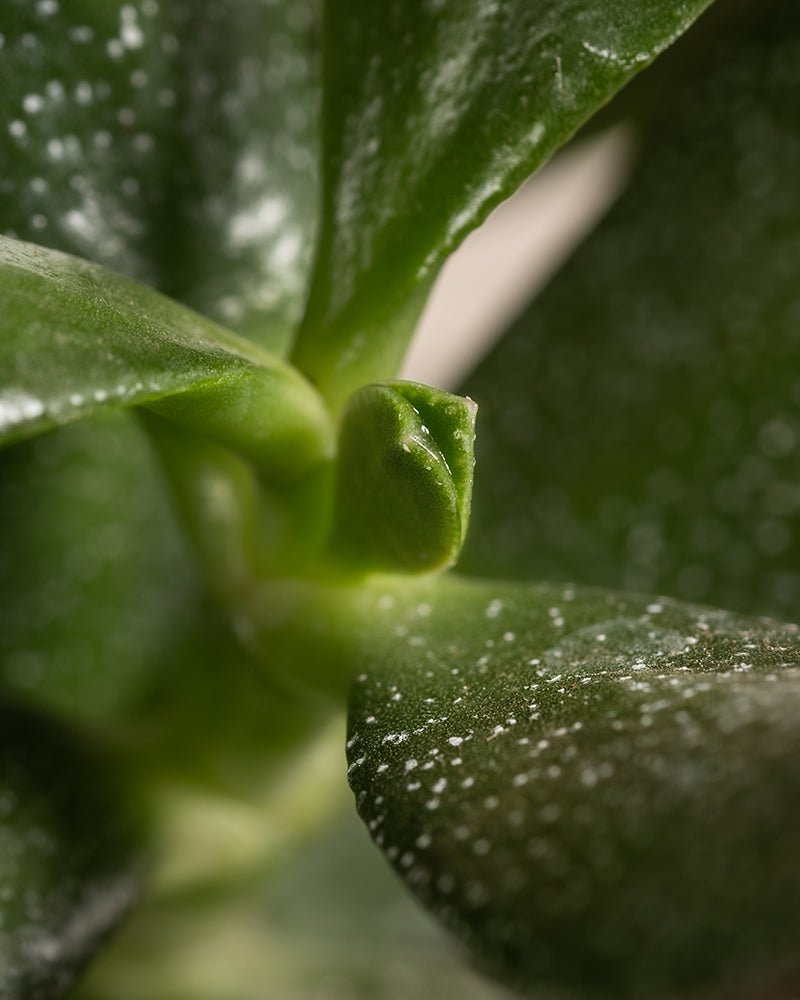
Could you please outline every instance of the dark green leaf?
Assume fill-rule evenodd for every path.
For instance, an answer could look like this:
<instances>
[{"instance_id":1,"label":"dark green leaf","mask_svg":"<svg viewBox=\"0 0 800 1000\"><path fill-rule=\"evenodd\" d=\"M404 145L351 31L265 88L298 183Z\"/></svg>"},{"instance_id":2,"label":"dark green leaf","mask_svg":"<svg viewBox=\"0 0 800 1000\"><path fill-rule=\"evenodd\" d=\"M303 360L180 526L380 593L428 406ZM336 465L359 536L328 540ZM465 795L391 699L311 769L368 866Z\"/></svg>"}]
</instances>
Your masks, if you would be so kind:
<instances>
[{"instance_id":1,"label":"dark green leaf","mask_svg":"<svg viewBox=\"0 0 800 1000\"><path fill-rule=\"evenodd\" d=\"M213 0L92 0L80 3L31 3L26 0L4 2L0 68L0 232L75 253L159 287L219 321L254 336L274 349L282 349L297 318L304 292L316 217L316 71L313 5L302 0L288 4L249 3L221 6Z\"/></svg>"},{"instance_id":2,"label":"dark green leaf","mask_svg":"<svg viewBox=\"0 0 800 1000\"><path fill-rule=\"evenodd\" d=\"M350 777L360 812L374 838L413 891L468 945L477 962L526 994L590 998L775 994L782 976L797 972L796 944L800 926L800 873L796 834L800 796L800 629L692 605L561 586L471 583L455 578L423 591L375 595L375 616L395 638L365 651L351 701L349 747Z\"/></svg>"},{"instance_id":3,"label":"dark green leaf","mask_svg":"<svg viewBox=\"0 0 800 1000\"><path fill-rule=\"evenodd\" d=\"M796 181L800 168L796 107L800 104L800 20L797 4L780 0L764 5L723 5L741 17L735 33L712 10L705 59L689 61L680 42L653 70L668 69L669 90L651 105L652 118L641 127L643 154L631 187L595 234L464 388L482 404L473 526L460 566L490 575L577 579L585 583L665 591L750 612L763 611L795 621L800 613L800 411L798 295L800 203Z\"/></svg>"},{"instance_id":4,"label":"dark green leaf","mask_svg":"<svg viewBox=\"0 0 800 1000\"><path fill-rule=\"evenodd\" d=\"M417 383L399 382L366 386L354 394L348 402L342 418L337 469L338 474L333 548L339 558L356 570L421 573L440 569L454 563L461 548L468 524L472 485L475 406L473 402Z\"/></svg>"},{"instance_id":5,"label":"dark green leaf","mask_svg":"<svg viewBox=\"0 0 800 1000\"><path fill-rule=\"evenodd\" d=\"M330 452L332 434L322 402L302 378L283 362L143 285L76 258L0 236L0 294L4 307L0 323L0 439L11 441L52 428L98 410L148 403L166 416L223 442L281 476L299 474Z\"/></svg>"},{"instance_id":6,"label":"dark green leaf","mask_svg":"<svg viewBox=\"0 0 800 1000\"><path fill-rule=\"evenodd\" d=\"M337 405L360 384L394 375L425 292L442 261L495 204L508 195L622 85L669 44L706 8L708 0L590 3L585 0L555 0L534 4L521 0L466 0L453 4L421 0L386 5L334 0L326 5L324 83L324 159L322 231L310 302L295 352L298 363Z\"/></svg>"},{"instance_id":7,"label":"dark green leaf","mask_svg":"<svg viewBox=\"0 0 800 1000\"><path fill-rule=\"evenodd\" d=\"M134 824L119 804L120 792L106 762L98 763L88 748L49 720L5 703L0 704L0 869L3 891L0 900L0 994L6 1000L55 1000L63 995L91 956L131 904L138 888L140 866L136 857Z\"/></svg>"}]
</instances>

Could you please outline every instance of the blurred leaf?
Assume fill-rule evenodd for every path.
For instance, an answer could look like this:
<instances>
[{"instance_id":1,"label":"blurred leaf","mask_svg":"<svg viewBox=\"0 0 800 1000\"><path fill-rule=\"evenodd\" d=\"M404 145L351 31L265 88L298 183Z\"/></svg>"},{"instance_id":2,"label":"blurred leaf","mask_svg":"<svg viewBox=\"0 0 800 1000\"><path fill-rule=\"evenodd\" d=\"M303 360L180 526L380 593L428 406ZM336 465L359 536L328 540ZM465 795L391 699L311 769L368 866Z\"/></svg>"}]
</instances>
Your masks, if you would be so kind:
<instances>
[{"instance_id":1,"label":"blurred leaf","mask_svg":"<svg viewBox=\"0 0 800 1000\"><path fill-rule=\"evenodd\" d=\"M800 198L796 182L800 169L796 111L800 97L800 11L791 1L733 5L741 21L735 33L721 20L701 62L687 60L681 42L656 67L669 67L669 97L653 104L640 132L643 154L631 187L597 231L463 388L482 405L472 528L460 566L466 571L501 576L538 577L670 592L689 599L703 598L740 611L761 611L795 620L800 613L800 385L797 372Z\"/></svg>"},{"instance_id":2,"label":"blurred leaf","mask_svg":"<svg viewBox=\"0 0 800 1000\"><path fill-rule=\"evenodd\" d=\"M551 0L533 5L522 0L468 0L450 5L433 0L365 5L355 0L333 0L327 4L324 29L323 200L321 239L308 308L293 356L337 406L359 385L394 375L428 287L444 259L502 198L506 197L620 87L687 28L708 4L708 0L589 3L584 0Z\"/></svg>"},{"instance_id":3,"label":"blurred leaf","mask_svg":"<svg viewBox=\"0 0 800 1000\"><path fill-rule=\"evenodd\" d=\"M282 361L139 283L74 257L0 237L0 291L5 305L0 324L0 360L3 364L0 386L0 435L6 442L40 432L101 409L148 403L165 415L234 447L280 477L295 477L332 450L332 434L322 402L298 374Z\"/></svg>"},{"instance_id":4,"label":"blurred leaf","mask_svg":"<svg viewBox=\"0 0 800 1000\"><path fill-rule=\"evenodd\" d=\"M144 438L126 414L111 413L8 448L0 454L0 672L4 688L63 713L106 724L118 719L140 699L171 636L184 625L184 606L192 593L190 562L177 534Z\"/></svg>"},{"instance_id":5,"label":"blurred leaf","mask_svg":"<svg viewBox=\"0 0 800 1000\"><path fill-rule=\"evenodd\" d=\"M3 702L0 706L0 868L3 890L0 900L0 995L9 1000L54 1000L64 994L88 959L127 910L137 892L140 866L135 847L136 837L130 814L121 808L119 785L108 764L66 731L45 718Z\"/></svg>"},{"instance_id":6,"label":"blurred leaf","mask_svg":"<svg viewBox=\"0 0 800 1000\"><path fill-rule=\"evenodd\" d=\"M281 351L297 318L304 292L316 217L316 117L317 95L313 5L302 0L287 4L250 3L223 7L212 0L86 0L59 4L9 0L4 4L0 66L0 232L78 254L156 286L218 320Z\"/></svg>"},{"instance_id":7,"label":"blurred leaf","mask_svg":"<svg viewBox=\"0 0 800 1000\"><path fill-rule=\"evenodd\" d=\"M367 835L345 800L348 791L342 779L340 811L312 840L303 839L292 854L284 858L268 882L252 879L246 888L212 900L162 901L141 909L95 966L78 996L82 1000L151 1000L154 981L159 983L159 1000L411 1000L510 1000L506 991L474 975L432 920L417 907L368 841Z\"/></svg>"},{"instance_id":8,"label":"blurred leaf","mask_svg":"<svg viewBox=\"0 0 800 1000\"><path fill-rule=\"evenodd\" d=\"M502 584L444 578L393 606L376 592L375 614L396 637L364 650L351 702L348 749L350 779L361 815L375 840L414 893L469 947L477 962L526 995L595 998L674 996L776 995L779 984L796 987L796 947L800 921L800 868L796 839L800 782L796 761L800 746L800 629L696 606L564 586Z\"/></svg>"}]
</instances>

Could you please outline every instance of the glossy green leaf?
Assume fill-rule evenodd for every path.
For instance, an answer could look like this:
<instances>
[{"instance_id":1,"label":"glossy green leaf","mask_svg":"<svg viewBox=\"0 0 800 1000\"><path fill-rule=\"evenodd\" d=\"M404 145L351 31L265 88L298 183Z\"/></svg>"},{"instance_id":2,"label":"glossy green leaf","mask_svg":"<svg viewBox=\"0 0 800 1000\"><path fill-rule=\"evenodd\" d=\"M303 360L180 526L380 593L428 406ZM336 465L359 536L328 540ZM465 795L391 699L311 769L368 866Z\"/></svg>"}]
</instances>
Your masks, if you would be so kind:
<instances>
[{"instance_id":1,"label":"glossy green leaf","mask_svg":"<svg viewBox=\"0 0 800 1000\"><path fill-rule=\"evenodd\" d=\"M389 6L334 0L327 4L324 30L323 205L321 238L308 308L293 356L337 405L358 385L395 373L426 289L448 253L623 84L668 45L705 9L709 0L594 3L577 0L531 4L521 0L468 0L455 4L415 0Z\"/></svg>"},{"instance_id":2,"label":"glossy green leaf","mask_svg":"<svg viewBox=\"0 0 800 1000\"><path fill-rule=\"evenodd\" d=\"M141 865L136 846L136 834L130 811L120 805L120 791L107 763L72 735L45 718L4 702L0 706L0 868L3 890L0 900L0 995L9 1000L56 1000L64 995L87 961L124 914L137 894Z\"/></svg>"},{"instance_id":3,"label":"glossy green leaf","mask_svg":"<svg viewBox=\"0 0 800 1000\"><path fill-rule=\"evenodd\" d=\"M0 232L83 256L156 286L225 324L255 337L274 350L283 349L302 305L316 218L316 110L318 105L313 4L298 0L289 4L249 3L221 6L213 0L95 0L55 3L4 2L0 59Z\"/></svg>"},{"instance_id":4,"label":"glossy green leaf","mask_svg":"<svg viewBox=\"0 0 800 1000\"><path fill-rule=\"evenodd\" d=\"M472 530L460 566L479 574L576 579L580 582L660 591L796 620L800 614L800 395L797 366L800 199L795 185L800 168L796 110L800 101L800 20L796 3L775 1L755 7L744 2L709 12L703 60L688 58L682 42L659 62L670 90L649 93L651 118L640 124L642 155L630 188L602 225L462 389L480 401L482 418ZM717 14L738 13L733 27Z\"/></svg>"},{"instance_id":5,"label":"glossy green leaf","mask_svg":"<svg viewBox=\"0 0 800 1000\"><path fill-rule=\"evenodd\" d=\"M698 606L563 586L472 583L455 578L405 597L376 594L375 614L396 637L364 652L351 701L348 748L350 779L361 815L377 843L415 894L468 946L477 963L526 995L580 998L641 998L659 996L791 995L797 984L796 944L800 925L800 863L797 850L800 731L800 629Z\"/></svg>"},{"instance_id":6,"label":"glossy green leaf","mask_svg":"<svg viewBox=\"0 0 800 1000\"><path fill-rule=\"evenodd\" d=\"M474 402L416 383L398 382L365 386L351 397L342 416L337 467L336 504L333 547L338 557L355 569L388 572L426 572L452 565L460 551L466 533L471 499L475 410Z\"/></svg>"},{"instance_id":7,"label":"glossy green leaf","mask_svg":"<svg viewBox=\"0 0 800 1000\"><path fill-rule=\"evenodd\" d=\"M73 257L0 236L0 292L5 306L0 321L0 435L7 441L38 433L101 409L147 403L170 418L217 439L274 472L277 478L298 475L331 452L332 434L322 402L298 374L276 358L135 281Z\"/></svg>"}]
</instances>

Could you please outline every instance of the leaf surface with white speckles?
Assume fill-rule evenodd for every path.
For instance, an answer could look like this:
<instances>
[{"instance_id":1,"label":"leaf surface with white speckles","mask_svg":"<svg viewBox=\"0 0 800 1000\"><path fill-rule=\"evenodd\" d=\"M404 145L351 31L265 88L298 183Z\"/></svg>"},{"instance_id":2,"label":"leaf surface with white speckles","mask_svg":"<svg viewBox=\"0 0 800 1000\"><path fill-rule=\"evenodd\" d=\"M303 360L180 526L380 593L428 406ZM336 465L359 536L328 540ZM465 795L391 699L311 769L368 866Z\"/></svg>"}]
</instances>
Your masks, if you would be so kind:
<instances>
[{"instance_id":1,"label":"leaf surface with white speckles","mask_svg":"<svg viewBox=\"0 0 800 1000\"><path fill-rule=\"evenodd\" d=\"M739 986L767 990L792 968L800 922L800 871L796 835L800 797L800 629L682 603L567 587L490 584L451 579L415 607L395 609L395 645L372 657L353 687L349 727L349 775L361 815L379 845L415 894L466 943L478 963L524 993L589 998L716 995Z\"/></svg>"}]
</instances>

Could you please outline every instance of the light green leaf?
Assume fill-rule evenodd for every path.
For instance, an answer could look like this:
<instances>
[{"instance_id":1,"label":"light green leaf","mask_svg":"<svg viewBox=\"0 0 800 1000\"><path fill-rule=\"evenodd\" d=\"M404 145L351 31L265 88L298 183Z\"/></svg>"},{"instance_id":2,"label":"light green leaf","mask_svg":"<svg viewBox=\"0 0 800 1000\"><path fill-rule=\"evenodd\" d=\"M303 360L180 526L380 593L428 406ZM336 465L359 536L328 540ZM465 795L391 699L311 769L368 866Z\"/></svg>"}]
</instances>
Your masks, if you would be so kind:
<instances>
[{"instance_id":1,"label":"light green leaf","mask_svg":"<svg viewBox=\"0 0 800 1000\"><path fill-rule=\"evenodd\" d=\"M9 0L3 4L3 44L0 70L0 232L73 253L154 285L221 323L251 335L274 350L283 350L303 304L317 213L316 147L318 88L313 4L307 2L234 4L222 8L213 0L92 0L82 3L37 3Z\"/></svg>"},{"instance_id":2,"label":"light green leaf","mask_svg":"<svg viewBox=\"0 0 800 1000\"><path fill-rule=\"evenodd\" d=\"M685 30L707 5L708 0L590 3L585 0L555 0L534 4L521 0L465 0L447 5L433 0L414 0L389 6L346 0L328 2L324 27L323 206L321 238L308 308L294 353L297 362L338 406L358 385L394 375L425 293L443 260L501 199L507 196L621 86Z\"/></svg>"},{"instance_id":3,"label":"light green leaf","mask_svg":"<svg viewBox=\"0 0 800 1000\"><path fill-rule=\"evenodd\" d=\"M462 389L482 404L473 523L460 568L483 575L578 579L582 583L663 591L740 610L799 620L800 604L800 402L797 275L800 270L797 113L800 96L800 9L790 0L774 0L766 5L718 5L705 20L704 58L698 60L692 31L647 76L667 71L666 88L649 93L649 119L640 126L642 155L629 188L598 230ZM732 26L722 15L738 14Z\"/></svg>"},{"instance_id":4,"label":"light green leaf","mask_svg":"<svg viewBox=\"0 0 800 1000\"><path fill-rule=\"evenodd\" d=\"M800 863L797 850L800 732L800 629L692 605L563 586L472 583L454 578L406 595L375 593L375 615L395 637L365 650L354 666L363 668L352 693L348 743L349 773L360 813L376 841L412 890L469 948L477 963L526 995L580 998L689 997L778 991L782 976L793 974L800 921Z\"/></svg>"},{"instance_id":5,"label":"light green leaf","mask_svg":"<svg viewBox=\"0 0 800 1000\"><path fill-rule=\"evenodd\" d=\"M356 392L347 403L341 422L333 547L338 558L355 570L422 573L452 565L461 549L468 524L472 485L474 430L476 408L473 402L427 386L408 382L369 385Z\"/></svg>"},{"instance_id":6,"label":"light green leaf","mask_svg":"<svg viewBox=\"0 0 800 1000\"><path fill-rule=\"evenodd\" d=\"M137 857L135 825L131 822L132 811L121 808L118 782L101 756L100 761L72 734L42 717L4 702L0 706L0 873L3 889L0 901L0 994L7 1000L56 1000L65 993L87 961L124 914L137 894L141 864Z\"/></svg>"},{"instance_id":7,"label":"light green leaf","mask_svg":"<svg viewBox=\"0 0 800 1000\"><path fill-rule=\"evenodd\" d=\"M43 431L99 410L147 403L166 416L238 450L279 477L295 477L331 452L332 433L323 404L301 376L276 358L135 281L61 253L0 237L0 293L4 306L0 324L0 440L11 441Z\"/></svg>"}]
</instances>

